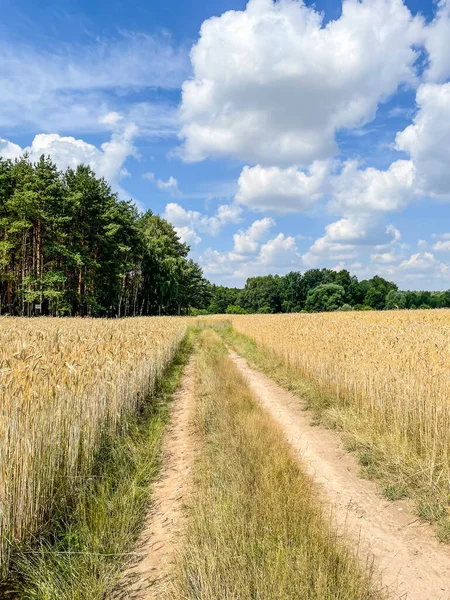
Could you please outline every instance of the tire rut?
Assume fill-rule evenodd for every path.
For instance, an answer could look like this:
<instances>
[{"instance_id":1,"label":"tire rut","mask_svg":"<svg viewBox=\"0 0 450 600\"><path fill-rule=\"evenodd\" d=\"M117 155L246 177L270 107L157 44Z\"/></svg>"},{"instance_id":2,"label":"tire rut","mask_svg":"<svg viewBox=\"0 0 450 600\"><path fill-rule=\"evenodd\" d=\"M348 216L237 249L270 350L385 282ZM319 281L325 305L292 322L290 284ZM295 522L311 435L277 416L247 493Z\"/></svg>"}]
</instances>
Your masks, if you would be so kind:
<instances>
[{"instance_id":1,"label":"tire rut","mask_svg":"<svg viewBox=\"0 0 450 600\"><path fill-rule=\"evenodd\" d=\"M323 499L329 506L339 534L352 541L363 565L372 564L383 588L388 590L393 597L405 600L450 600L450 549L437 541L431 526L421 523L405 501L391 502L381 497L375 484L359 476L360 468L354 456L347 452L337 434L321 426L311 426L309 414L303 410L298 398L261 373L249 367L246 360L230 349L231 358L246 379L255 396L263 408L268 411L282 429L295 454L306 470L318 483Z\"/></svg>"},{"instance_id":2,"label":"tire rut","mask_svg":"<svg viewBox=\"0 0 450 600\"><path fill-rule=\"evenodd\" d=\"M190 491L192 466L194 461L194 446L192 439L191 419L194 403L194 384L195 356L192 356L185 370L179 390L175 394L171 412L170 423L164 440L163 453L164 458L162 474L154 486L152 506L147 516L144 528L135 549L136 555L141 557L128 568L110 600L151 600L159 598L170 577L176 552L182 541L184 519L183 508Z\"/></svg>"}]
</instances>

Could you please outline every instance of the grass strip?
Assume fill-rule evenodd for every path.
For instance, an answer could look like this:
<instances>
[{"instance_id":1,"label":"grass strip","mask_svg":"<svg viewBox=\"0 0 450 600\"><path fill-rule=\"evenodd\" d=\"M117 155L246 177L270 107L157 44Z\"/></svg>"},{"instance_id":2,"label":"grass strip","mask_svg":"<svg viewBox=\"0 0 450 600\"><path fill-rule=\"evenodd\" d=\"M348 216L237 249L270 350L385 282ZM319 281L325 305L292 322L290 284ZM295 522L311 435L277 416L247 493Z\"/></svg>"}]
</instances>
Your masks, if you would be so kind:
<instances>
[{"instance_id":1,"label":"grass strip","mask_svg":"<svg viewBox=\"0 0 450 600\"><path fill-rule=\"evenodd\" d=\"M403 445L392 438L389 431L384 431L374 427L370 421L337 398L327 393L313 380L305 376L274 353L257 345L255 341L245 335L238 332L231 326L222 326L217 330L227 344L248 360L250 365L266 374L280 385L296 394L303 403L305 409L312 411L312 422L341 432L348 452L355 452L361 467L361 475L379 483L380 490L387 499L393 501L409 498L413 501L418 515L421 519L435 525L438 538L445 543L450 543L450 526L448 484L430 485L430 472L425 471L420 466L420 457L415 456L406 440Z\"/></svg>"},{"instance_id":2,"label":"grass strip","mask_svg":"<svg viewBox=\"0 0 450 600\"><path fill-rule=\"evenodd\" d=\"M176 578L166 596L172 600L372 600L380 598L368 573L362 571L355 556L337 538L330 523L317 500L317 491L313 482L301 469L294 459L280 429L258 405L243 378L227 355L224 345L215 332L206 330L199 335L196 378L197 401L196 416L200 451L194 474L195 486L188 511L184 549L180 555Z\"/></svg>"},{"instance_id":3,"label":"grass strip","mask_svg":"<svg viewBox=\"0 0 450 600\"><path fill-rule=\"evenodd\" d=\"M124 423L118 435L105 439L95 461L92 476L88 479L68 481L73 487L73 502L57 509L40 536L13 551L9 579L1 596L21 600L103 600L117 581L124 566L133 556L132 551L151 501L148 488L160 472L163 435L169 418L169 407L174 393L177 389L192 347L192 336L187 334L172 364L167 368L154 393L144 400L136 417Z\"/></svg>"}]
</instances>

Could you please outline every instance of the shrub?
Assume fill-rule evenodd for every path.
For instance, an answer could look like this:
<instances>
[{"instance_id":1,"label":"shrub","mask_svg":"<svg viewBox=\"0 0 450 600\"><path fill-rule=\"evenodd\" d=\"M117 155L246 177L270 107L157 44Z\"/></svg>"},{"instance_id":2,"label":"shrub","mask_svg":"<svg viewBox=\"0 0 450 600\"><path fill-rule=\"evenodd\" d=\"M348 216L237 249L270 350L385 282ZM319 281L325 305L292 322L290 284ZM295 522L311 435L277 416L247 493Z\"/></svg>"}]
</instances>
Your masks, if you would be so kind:
<instances>
[{"instance_id":1,"label":"shrub","mask_svg":"<svg viewBox=\"0 0 450 600\"><path fill-rule=\"evenodd\" d=\"M226 314L248 314L248 313L245 309L240 306L236 305L229 305L226 310Z\"/></svg>"}]
</instances>

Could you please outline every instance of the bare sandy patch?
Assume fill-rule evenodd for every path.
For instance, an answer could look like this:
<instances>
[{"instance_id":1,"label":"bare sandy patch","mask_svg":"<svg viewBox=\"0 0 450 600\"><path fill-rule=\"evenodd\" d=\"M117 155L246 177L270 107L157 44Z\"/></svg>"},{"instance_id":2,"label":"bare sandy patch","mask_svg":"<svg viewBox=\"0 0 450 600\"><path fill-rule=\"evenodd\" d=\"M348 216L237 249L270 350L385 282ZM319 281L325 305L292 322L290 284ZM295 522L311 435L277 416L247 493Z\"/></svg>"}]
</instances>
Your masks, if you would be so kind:
<instances>
[{"instance_id":1,"label":"bare sandy patch","mask_svg":"<svg viewBox=\"0 0 450 600\"><path fill-rule=\"evenodd\" d=\"M172 406L170 422L165 438L163 451L164 459L161 477L154 486L152 508L147 516L145 525L135 550L138 559L127 570L112 596L112 600L151 600L159 597L172 572L176 552L182 542L182 535L184 518L183 508L190 490L191 474L194 458L194 445L192 441L191 421L194 403L194 383L195 357L191 357L183 376L180 388L176 393Z\"/></svg>"}]
</instances>

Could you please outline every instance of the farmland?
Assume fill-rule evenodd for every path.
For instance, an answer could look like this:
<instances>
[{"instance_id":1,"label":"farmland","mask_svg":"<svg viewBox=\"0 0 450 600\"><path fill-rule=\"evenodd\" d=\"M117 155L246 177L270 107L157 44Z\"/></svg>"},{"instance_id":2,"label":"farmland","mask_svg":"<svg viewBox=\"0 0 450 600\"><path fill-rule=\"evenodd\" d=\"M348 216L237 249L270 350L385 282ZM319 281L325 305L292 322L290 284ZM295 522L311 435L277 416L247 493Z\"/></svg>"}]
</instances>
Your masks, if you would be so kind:
<instances>
[{"instance_id":1,"label":"farmland","mask_svg":"<svg viewBox=\"0 0 450 600\"><path fill-rule=\"evenodd\" d=\"M0 485L0 556L2 569L6 568L10 545L38 532L57 496L69 497L75 481L90 474L94 456L104 436L115 431L122 420L134 412L143 398L151 392L158 377L173 357L184 334L185 326L182 320L165 318L107 321L84 319L54 320L50 319L30 320L3 318L0 322L0 376L1 394Z\"/></svg>"},{"instance_id":2,"label":"farmland","mask_svg":"<svg viewBox=\"0 0 450 600\"><path fill-rule=\"evenodd\" d=\"M423 589L443 589L450 574L449 558L436 541L450 542L450 522L448 517L450 397L449 344L450 310L432 311L339 312L326 314L232 315L107 319L0 318L1 439L0 444L0 529L2 577L9 579L18 599L101 600L119 584L114 600L128 597L128 581L121 571L131 565L133 555L149 556L150 572L136 564L130 572L151 584L160 567L165 577L142 598L211 600L260 597L267 600L299 598L390 598L391 584L398 574L402 593L420 600ZM384 529L369 514L363 519L351 512L345 493L372 507L375 515L394 500L390 528ZM358 468L351 467L343 490L327 490L328 483L347 477L340 445L342 441L365 477L377 483L374 489L359 483ZM421 527L404 539L397 532L403 527L394 504L398 500L410 503L401 508L408 522L432 523L423 547ZM160 472L166 487L158 487L162 538L155 545L152 521L153 485ZM303 451L292 440L309 439L314 452L329 451L312 469L304 462ZM440 568L441 578L423 576L431 561ZM180 521L167 528L164 505ZM377 541L377 555L368 550L367 530ZM170 404L185 412L174 419ZM142 540L136 541L149 509ZM385 552L395 546L396 562ZM431 558L420 560L417 546ZM336 493L342 498L333 517ZM178 543L176 558L167 549ZM173 395L178 386L185 402ZM165 435L166 423L171 422L170 434ZM156 546L163 554L152 558ZM190 355L189 368L181 374Z\"/></svg>"},{"instance_id":3,"label":"farmland","mask_svg":"<svg viewBox=\"0 0 450 600\"><path fill-rule=\"evenodd\" d=\"M387 497L395 498L409 495L415 498L419 515L426 520L438 523L441 538L445 541L450 537L448 514L449 466L450 438L448 434L450 423L450 310L434 311L389 311L385 312L249 316L232 318L236 331L249 337L265 352L263 367L276 372L287 387L298 388L308 407L315 410L317 418L346 433L348 448L358 450L366 474L381 479Z\"/></svg>"}]
</instances>

